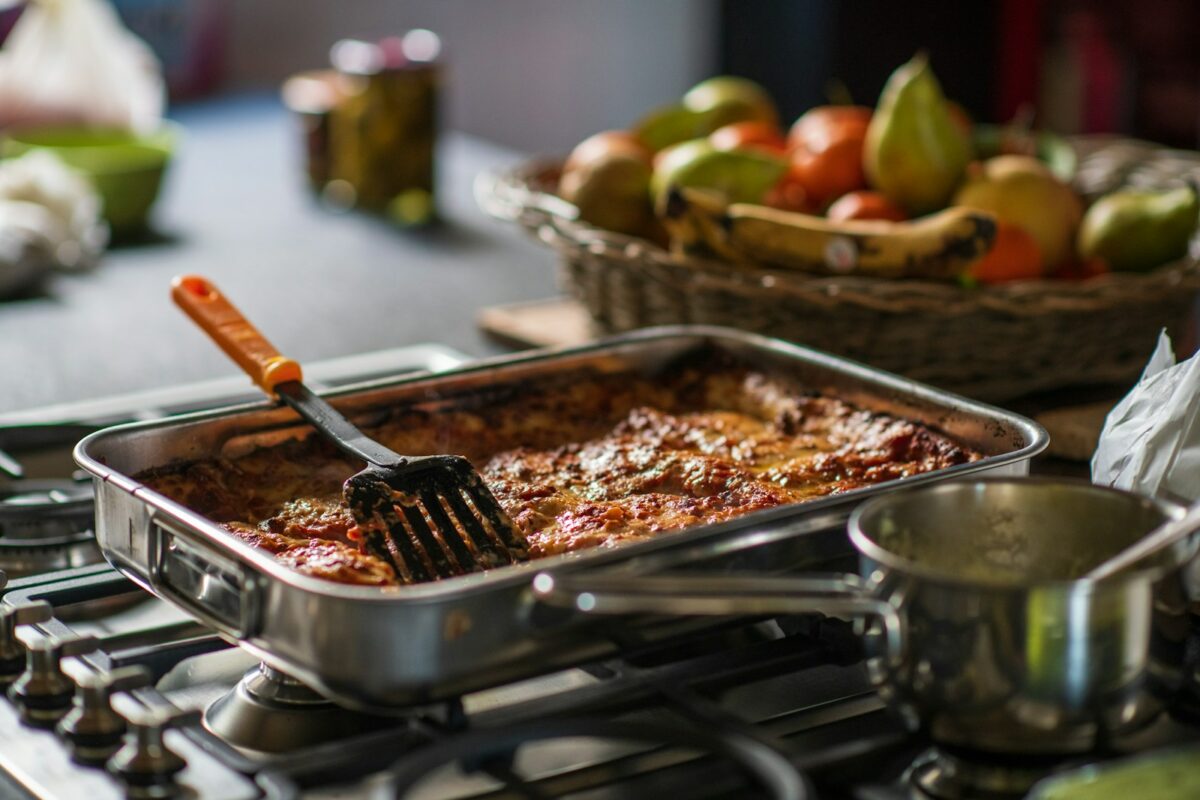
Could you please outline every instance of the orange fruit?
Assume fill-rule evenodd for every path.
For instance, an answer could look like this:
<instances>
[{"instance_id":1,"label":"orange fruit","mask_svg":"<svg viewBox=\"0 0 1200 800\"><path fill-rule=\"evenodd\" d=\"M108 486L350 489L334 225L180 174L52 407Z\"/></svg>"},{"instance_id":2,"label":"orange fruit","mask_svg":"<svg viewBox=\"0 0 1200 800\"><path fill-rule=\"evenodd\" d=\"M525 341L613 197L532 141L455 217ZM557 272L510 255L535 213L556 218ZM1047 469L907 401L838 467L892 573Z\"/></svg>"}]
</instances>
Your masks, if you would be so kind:
<instances>
[{"instance_id":1,"label":"orange fruit","mask_svg":"<svg viewBox=\"0 0 1200 800\"><path fill-rule=\"evenodd\" d=\"M1018 226L998 220L995 240L992 247L985 256L971 266L970 276L981 283L994 284L1012 281L1036 279L1043 276L1042 254L1034 237Z\"/></svg>"},{"instance_id":2,"label":"orange fruit","mask_svg":"<svg viewBox=\"0 0 1200 800\"><path fill-rule=\"evenodd\" d=\"M863 138L874 110L865 106L845 106L823 106L815 107L799 117L789 130L788 139L788 147L794 150L803 148L817 153L834 141L846 138Z\"/></svg>"},{"instance_id":3,"label":"orange fruit","mask_svg":"<svg viewBox=\"0 0 1200 800\"><path fill-rule=\"evenodd\" d=\"M881 193L868 190L858 190L843 195L828 208L826 215L831 221L862 220L871 220L904 221L907 217L904 212Z\"/></svg>"},{"instance_id":4,"label":"orange fruit","mask_svg":"<svg viewBox=\"0 0 1200 800\"><path fill-rule=\"evenodd\" d=\"M867 186L863 168L863 146L872 111L867 108L852 106L827 106L813 109L801 116L791 128L788 141L791 148L794 171L814 204L821 206L842 195Z\"/></svg>"},{"instance_id":5,"label":"orange fruit","mask_svg":"<svg viewBox=\"0 0 1200 800\"><path fill-rule=\"evenodd\" d=\"M710 134L709 139L713 146L720 150L761 149L782 156L786 151L786 140L776 124L759 120L751 120L725 125Z\"/></svg>"},{"instance_id":6,"label":"orange fruit","mask_svg":"<svg viewBox=\"0 0 1200 800\"><path fill-rule=\"evenodd\" d=\"M789 211L811 214L818 210L811 201L804 186L798 179L793 169L789 169L782 179L768 191L763 201L764 205Z\"/></svg>"}]
</instances>

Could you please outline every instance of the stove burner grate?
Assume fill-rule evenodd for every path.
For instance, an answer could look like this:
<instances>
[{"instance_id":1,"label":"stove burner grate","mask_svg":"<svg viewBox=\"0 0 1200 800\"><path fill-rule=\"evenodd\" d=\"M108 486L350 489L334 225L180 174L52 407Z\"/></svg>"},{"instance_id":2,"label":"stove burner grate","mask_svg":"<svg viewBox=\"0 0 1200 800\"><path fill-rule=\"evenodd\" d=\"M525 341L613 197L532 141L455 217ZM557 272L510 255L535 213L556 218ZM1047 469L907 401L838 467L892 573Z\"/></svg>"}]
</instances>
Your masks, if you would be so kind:
<instances>
[{"instance_id":1,"label":"stove burner grate","mask_svg":"<svg viewBox=\"0 0 1200 800\"><path fill-rule=\"evenodd\" d=\"M77 537L82 534L90 534L94 509L93 491L90 483L64 479L22 479L11 481L0 487L0 537L11 540L16 539L44 540L56 537Z\"/></svg>"},{"instance_id":2,"label":"stove burner grate","mask_svg":"<svg viewBox=\"0 0 1200 800\"><path fill-rule=\"evenodd\" d=\"M0 568L11 578L97 563L103 560L93 535L94 504L91 483L62 479L23 479L10 481L0 487Z\"/></svg>"},{"instance_id":3,"label":"stove burner grate","mask_svg":"<svg viewBox=\"0 0 1200 800\"><path fill-rule=\"evenodd\" d=\"M641 721L635 722L588 718L566 718L516 724L505 728L482 728L448 738L410 756L391 769L394 797L405 798L442 767L458 763L466 773L484 773L521 796L535 798L563 796L579 788L568 784L579 775L553 776L537 779L526 779L520 775L516 762L520 748L541 742L573 738L584 738L647 745L657 751L663 748L680 748L703 757L709 754L730 762L773 798L780 800L803 800L813 796L810 783L780 752L755 739L737 732L709 730L685 723L678 725ZM611 765L619 774L621 765Z\"/></svg>"}]
</instances>

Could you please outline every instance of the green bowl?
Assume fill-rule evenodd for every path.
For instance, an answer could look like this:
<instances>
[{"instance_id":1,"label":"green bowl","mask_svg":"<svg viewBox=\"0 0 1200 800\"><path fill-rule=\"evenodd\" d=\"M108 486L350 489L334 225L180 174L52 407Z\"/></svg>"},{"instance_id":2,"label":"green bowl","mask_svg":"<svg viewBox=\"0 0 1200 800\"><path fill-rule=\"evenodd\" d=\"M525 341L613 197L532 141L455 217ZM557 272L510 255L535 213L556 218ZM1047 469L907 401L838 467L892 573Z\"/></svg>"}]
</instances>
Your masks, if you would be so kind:
<instances>
[{"instance_id":1,"label":"green bowl","mask_svg":"<svg viewBox=\"0 0 1200 800\"><path fill-rule=\"evenodd\" d=\"M1131 757L1087 766L1049 777L1036 784L1028 796L1029 800L1126 800L1131 797L1140 800L1174 800L1200 797L1200 747L1191 745L1150 751Z\"/></svg>"},{"instance_id":2,"label":"green bowl","mask_svg":"<svg viewBox=\"0 0 1200 800\"><path fill-rule=\"evenodd\" d=\"M1051 171L1062 181L1069 182L1073 179L1077 164L1077 157L1075 151L1063 137L1044 131L1017 134L1026 146L1031 146L1034 155L1048 166ZM1001 154L1003 138L1010 134L1002 126L977 124L973 128L973 142L977 158L984 159Z\"/></svg>"},{"instance_id":3,"label":"green bowl","mask_svg":"<svg viewBox=\"0 0 1200 800\"><path fill-rule=\"evenodd\" d=\"M152 134L140 136L119 130L67 128L30 129L7 134L0 144L0 156L8 157L20 155L35 149L50 150L65 163L87 176L102 200L104 216L116 237L145 230L151 209L159 193L163 176L179 136L179 126L166 122Z\"/></svg>"}]
</instances>

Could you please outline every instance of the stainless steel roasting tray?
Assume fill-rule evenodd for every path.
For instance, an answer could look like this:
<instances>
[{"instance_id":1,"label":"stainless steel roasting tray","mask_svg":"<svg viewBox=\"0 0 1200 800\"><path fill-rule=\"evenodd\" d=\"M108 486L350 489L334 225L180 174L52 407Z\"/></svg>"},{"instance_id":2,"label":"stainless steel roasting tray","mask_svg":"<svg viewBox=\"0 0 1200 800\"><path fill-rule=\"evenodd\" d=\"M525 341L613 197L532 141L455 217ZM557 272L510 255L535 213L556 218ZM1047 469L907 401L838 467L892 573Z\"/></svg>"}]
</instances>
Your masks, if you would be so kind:
<instances>
[{"instance_id":1,"label":"stainless steel roasting tray","mask_svg":"<svg viewBox=\"0 0 1200 800\"><path fill-rule=\"evenodd\" d=\"M265 661L349 706L371 709L409 707L614 653L620 646L595 624L533 604L528 586L536 570L614 569L639 575L676 567L769 572L818 568L851 553L843 526L856 503L891 488L984 473L1020 475L1047 443L1046 431L1025 418L779 340L719 328L683 326L647 330L578 348L543 351L491 360L435 376L412 376L349 387L326 395L342 412L366 423L402 405L433 409L486 403L506 386L534 387L572 370L657 372L696 351L717 350L768 374L784 376L857 405L927 424L986 454L980 461L802 504L753 513L720 525L697 527L616 548L580 552L431 583L386 588L344 585L299 574L231 535L211 521L138 483L130 476L182 460L201 459L311 434L291 410L262 403L107 429L86 437L75 450L76 461L94 476L97 500L96 534L104 556L134 581L199 618ZM643 619L626 624L623 634L653 639L712 622Z\"/></svg>"}]
</instances>

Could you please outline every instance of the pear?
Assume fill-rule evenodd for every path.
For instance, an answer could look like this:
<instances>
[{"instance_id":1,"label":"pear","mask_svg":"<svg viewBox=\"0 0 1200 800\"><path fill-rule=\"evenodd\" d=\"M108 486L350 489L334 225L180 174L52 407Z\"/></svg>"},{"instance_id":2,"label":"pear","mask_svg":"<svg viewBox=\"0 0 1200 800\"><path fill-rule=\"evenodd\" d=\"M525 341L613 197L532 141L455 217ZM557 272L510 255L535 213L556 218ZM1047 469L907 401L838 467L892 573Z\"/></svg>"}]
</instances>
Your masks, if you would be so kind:
<instances>
[{"instance_id":1,"label":"pear","mask_svg":"<svg viewBox=\"0 0 1200 800\"><path fill-rule=\"evenodd\" d=\"M971 154L969 137L952 118L940 86L929 65L927 57L922 53L897 69L888 80L867 130L864 149L864 168L870 184L913 216L924 214L945 207L961 179Z\"/></svg>"},{"instance_id":2,"label":"pear","mask_svg":"<svg viewBox=\"0 0 1200 800\"><path fill-rule=\"evenodd\" d=\"M1076 233L1082 214L1082 203L1072 189L1056 177L1044 163L1030 156L1004 155L991 158L981 164L972 164L968 170L968 177L954 197L954 204L991 212L1000 220L1020 228L1035 239L1046 268L1051 271L1060 266L1071 256Z\"/></svg>"},{"instance_id":3,"label":"pear","mask_svg":"<svg viewBox=\"0 0 1200 800\"><path fill-rule=\"evenodd\" d=\"M1195 185L1166 191L1121 190L1100 198L1086 212L1079 233L1077 244L1080 257L1085 260L1101 258L1114 271L1146 271L1187 255L1190 237L1196 230L1200 205Z\"/></svg>"}]
</instances>

